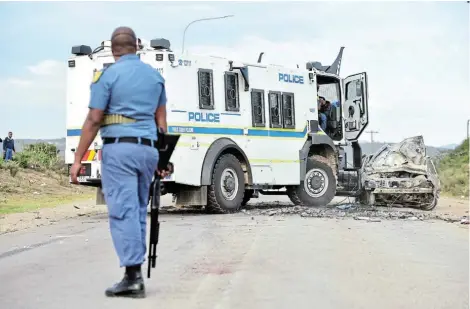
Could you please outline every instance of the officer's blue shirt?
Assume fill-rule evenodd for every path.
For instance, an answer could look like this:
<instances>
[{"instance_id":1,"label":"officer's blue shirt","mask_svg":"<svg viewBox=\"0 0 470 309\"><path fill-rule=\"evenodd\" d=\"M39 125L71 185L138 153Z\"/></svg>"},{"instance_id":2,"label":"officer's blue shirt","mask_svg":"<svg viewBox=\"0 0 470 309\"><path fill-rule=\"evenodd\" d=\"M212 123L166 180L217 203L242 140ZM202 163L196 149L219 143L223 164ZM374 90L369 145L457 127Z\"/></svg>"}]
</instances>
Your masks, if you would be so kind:
<instances>
[{"instance_id":1,"label":"officer's blue shirt","mask_svg":"<svg viewBox=\"0 0 470 309\"><path fill-rule=\"evenodd\" d=\"M150 139L157 140L157 130L155 120L155 112L158 107L166 104L167 100L164 84L165 82L160 73L149 65L142 62L137 55L132 54L123 56L112 65L103 71L99 80L91 85L91 95L89 108L97 109L105 111L105 114L118 114L138 120L135 123L115 124L105 126L100 129L100 133L101 137L121 137L125 136L149 138Z\"/></svg>"}]
</instances>

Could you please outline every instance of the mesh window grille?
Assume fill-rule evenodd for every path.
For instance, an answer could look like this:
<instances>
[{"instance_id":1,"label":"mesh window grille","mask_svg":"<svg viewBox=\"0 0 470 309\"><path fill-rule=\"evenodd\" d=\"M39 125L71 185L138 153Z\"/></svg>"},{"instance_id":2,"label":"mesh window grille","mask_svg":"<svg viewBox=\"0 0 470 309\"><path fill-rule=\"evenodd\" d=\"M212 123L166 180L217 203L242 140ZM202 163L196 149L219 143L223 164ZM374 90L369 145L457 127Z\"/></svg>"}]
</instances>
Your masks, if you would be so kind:
<instances>
[{"instance_id":1,"label":"mesh window grille","mask_svg":"<svg viewBox=\"0 0 470 309\"><path fill-rule=\"evenodd\" d=\"M269 95L270 118L270 123L271 127L275 128L279 128L282 127L282 107L280 93L272 92L270 92Z\"/></svg>"},{"instance_id":2,"label":"mesh window grille","mask_svg":"<svg viewBox=\"0 0 470 309\"><path fill-rule=\"evenodd\" d=\"M294 128L295 126L295 119L294 99L294 95L289 93L283 93L283 120L284 128Z\"/></svg>"},{"instance_id":3,"label":"mesh window grille","mask_svg":"<svg viewBox=\"0 0 470 309\"><path fill-rule=\"evenodd\" d=\"M264 91L260 90L252 90L251 96L252 108L252 112L253 126L256 127L265 126L265 121L264 100Z\"/></svg>"},{"instance_id":4,"label":"mesh window grille","mask_svg":"<svg viewBox=\"0 0 470 309\"><path fill-rule=\"evenodd\" d=\"M225 90L226 110L229 111L239 111L239 85L238 74L236 73L231 73L227 72L225 75Z\"/></svg>"},{"instance_id":5,"label":"mesh window grille","mask_svg":"<svg viewBox=\"0 0 470 309\"><path fill-rule=\"evenodd\" d=\"M201 70L198 72L199 82L199 104L201 109L213 109L214 105L213 94L213 76L211 70Z\"/></svg>"}]
</instances>

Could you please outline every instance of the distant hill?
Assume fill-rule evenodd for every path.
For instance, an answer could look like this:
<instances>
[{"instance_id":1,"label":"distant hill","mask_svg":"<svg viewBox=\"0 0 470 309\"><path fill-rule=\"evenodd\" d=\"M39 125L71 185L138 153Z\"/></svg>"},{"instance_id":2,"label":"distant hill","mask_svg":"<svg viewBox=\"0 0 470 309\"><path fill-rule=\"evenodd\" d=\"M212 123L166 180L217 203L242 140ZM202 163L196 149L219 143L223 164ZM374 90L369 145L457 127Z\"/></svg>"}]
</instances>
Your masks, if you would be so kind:
<instances>
[{"instance_id":1,"label":"distant hill","mask_svg":"<svg viewBox=\"0 0 470 309\"><path fill-rule=\"evenodd\" d=\"M378 142L376 142L372 143L368 142L360 141L361 149L362 147L363 154L370 154L374 153L380 149L380 148L388 143L382 142L384 143ZM426 154L431 157L435 157L439 155L444 151L448 149L446 149L430 146L426 146ZM389 144L393 144L395 143L391 143Z\"/></svg>"},{"instance_id":2,"label":"distant hill","mask_svg":"<svg viewBox=\"0 0 470 309\"><path fill-rule=\"evenodd\" d=\"M464 142L453 150L444 155L437 163L437 168L441 182L443 192L455 196L460 196L469 197L469 139L466 139Z\"/></svg>"},{"instance_id":3,"label":"distant hill","mask_svg":"<svg viewBox=\"0 0 470 309\"><path fill-rule=\"evenodd\" d=\"M444 149L453 150L459 146L458 144L450 144L448 145L441 146L438 148Z\"/></svg>"},{"instance_id":4,"label":"distant hill","mask_svg":"<svg viewBox=\"0 0 470 309\"><path fill-rule=\"evenodd\" d=\"M360 141L359 143L361 147L363 156L364 155L372 154L376 152L382 147L387 144L395 144L393 143L378 142L370 143L371 142ZM435 160L437 160L451 150L430 146L426 146L426 154L431 157ZM352 166L352 147L347 147L345 148L348 164L348 166Z\"/></svg>"}]
</instances>

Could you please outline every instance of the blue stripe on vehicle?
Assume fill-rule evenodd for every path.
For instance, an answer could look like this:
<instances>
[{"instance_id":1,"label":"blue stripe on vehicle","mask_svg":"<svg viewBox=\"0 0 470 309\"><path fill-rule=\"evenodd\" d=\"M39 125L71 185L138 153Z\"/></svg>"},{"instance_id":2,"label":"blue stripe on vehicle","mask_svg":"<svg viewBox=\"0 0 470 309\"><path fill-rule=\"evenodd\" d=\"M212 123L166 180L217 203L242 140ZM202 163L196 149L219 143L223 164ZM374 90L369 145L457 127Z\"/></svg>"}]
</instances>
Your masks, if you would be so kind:
<instances>
[{"instance_id":1,"label":"blue stripe on vehicle","mask_svg":"<svg viewBox=\"0 0 470 309\"><path fill-rule=\"evenodd\" d=\"M221 115L234 116L241 116L241 114L237 113L228 113L222 112Z\"/></svg>"},{"instance_id":2,"label":"blue stripe on vehicle","mask_svg":"<svg viewBox=\"0 0 470 309\"><path fill-rule=\"evenodd\" d=\"M169 126L168 130L170 133L191 134L191 133L196 134L221 135L244 135L244 129L240 128L207 127L179 126ZM307 132L307 127L302 131L288 131L269 129L271 130L263 129L248 129L248 136L284 137L299 138L304 138ZM72 137L81 135L81 129L68 129L67 132L67 136Z\"/></svg>"},{"instance_id":3,"label":"blue stripe on vehicle","mask_svg":"<svg viewBox=\"0 0 470 309\"><path fill-rule=\"evenodd\" d=\"M187 133L202 134L225 135L243 135L243 129L234 128L204 127L181 126L169 126L168 131L171 133L183 133L181 134Z\"/></svg>"},{"instance_id":4,"label":"blue stripe on vehicle","mask_svg":"<svg viewBox=\"0 0 470 309\"><path fill-rule=\"evenodd\" d=\"M80 136L81 134L81 129L68 129L67 132L67 136Z\"/></svg>"}]
</instances>

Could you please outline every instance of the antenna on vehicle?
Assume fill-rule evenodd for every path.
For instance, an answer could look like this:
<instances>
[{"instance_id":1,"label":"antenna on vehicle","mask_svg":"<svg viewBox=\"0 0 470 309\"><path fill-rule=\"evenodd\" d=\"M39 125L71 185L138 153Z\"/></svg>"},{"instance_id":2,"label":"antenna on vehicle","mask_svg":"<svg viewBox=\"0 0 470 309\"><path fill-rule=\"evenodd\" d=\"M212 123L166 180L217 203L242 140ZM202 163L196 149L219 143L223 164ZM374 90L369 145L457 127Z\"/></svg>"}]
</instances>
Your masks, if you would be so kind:
<instances>
[{"instance_id":1,"label":"antenna on vehicle","mask_svg":"<svg viewBox=\"0 0 470 309\"><path fill-rule=\"evenodd\" d=\"M261 52L259 55L258 61L256 62L261 63L262 57L264 54L264 52Z\"/></svg>"}]
</instances>

